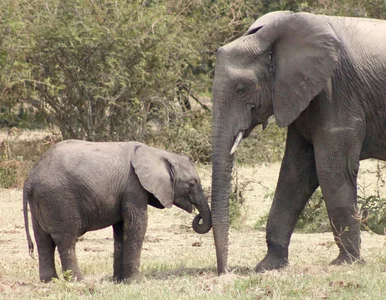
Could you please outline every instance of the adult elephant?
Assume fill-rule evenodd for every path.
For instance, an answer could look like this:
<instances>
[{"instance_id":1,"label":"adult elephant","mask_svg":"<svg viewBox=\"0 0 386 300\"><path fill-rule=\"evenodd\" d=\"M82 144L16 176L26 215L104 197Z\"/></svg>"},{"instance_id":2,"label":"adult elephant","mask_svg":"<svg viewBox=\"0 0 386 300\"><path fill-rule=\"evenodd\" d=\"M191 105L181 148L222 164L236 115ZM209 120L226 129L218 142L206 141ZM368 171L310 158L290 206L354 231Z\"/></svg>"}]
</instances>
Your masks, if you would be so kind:
<instances>
[{"instance_id":1,"label":"adult elephant","mask_svg":"<svg viewBox=\"0 0 386 300\"><path fill-rule=\"evenodd\" d=\"M247 137L256 125L265 123L273 114L279 127L288 127L286 147L276 191L268 219L266 237L269 252L256 267L256 271L281 268L288 263L288 249L292 232L300 214L313 192L320 185L323 193L339 254L332 264L351 263L360 259L360 225L357 217L357 176L360 160L368 158L386 159L386 22L378 20L326 16L307 13L273 12L259 18L242 37L220 48L217 53L213 91L213 138L212 218L219 274L226 272L228 248L229 208L228 202L234 151L241 140Z\"/></svg>"}]
</instances>

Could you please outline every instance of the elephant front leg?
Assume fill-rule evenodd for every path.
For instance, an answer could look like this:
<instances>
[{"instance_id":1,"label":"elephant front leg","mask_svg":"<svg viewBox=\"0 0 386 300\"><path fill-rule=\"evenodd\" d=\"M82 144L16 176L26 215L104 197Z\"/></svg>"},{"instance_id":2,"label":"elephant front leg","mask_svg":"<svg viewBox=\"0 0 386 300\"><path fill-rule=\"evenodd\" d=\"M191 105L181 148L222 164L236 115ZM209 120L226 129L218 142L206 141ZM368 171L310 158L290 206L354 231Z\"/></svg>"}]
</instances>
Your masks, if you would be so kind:
<instances>
[{"instance_id":1,"label":"elephant front leg","mask_svg":"<svg viewBox=\"0 0 386 300\"><path fill-rule=\"evenodd\" d=\"M268 249L268 253L262 261L258 263L255 269L258 273L267 270L282 268L288 264L288 249L291 236L297 221L305 205L315 190L319 186L316 170L313 146L306 141L303 137L297 134L291 126L289 126L285 154L282 162L279 179L274 198L267 221L266 237Z\"/></svg>"},{"instance_id":2,"label":"elephant front leg","mask_svg":"<svg viewBox=\"0 0 386 300\"><path fill-rule=\"evenodd\" d=\"M123 262L123 270L122 274L124 282L141 282L144 278L139 270L141 253L143 243L147 227L148 216L147 214L147 206L137 206L133 204L129 204L124 207L123 214L124 218L123 225L124 229L123 246L124 251Z\"/></svg>"},{"instance_id":3,"label":"elephant front leg","mask_svg":"<svg viewBox=\"0 0 386 300\"><path fill-rule=\"evenodd\" d=\"M360 251L360 219L357 207L357 175L359 167L359 156L361 144L356 145L358 146L353 145L336 148L332 152L330 147L324 147L316 151L318 175L321 187L325 201L335 241L339 249L339 256L330 263L336 265L347 263L351 263L361 260ZM326 149L330 149L327 153Z\"/></svg>"}]
</instances>

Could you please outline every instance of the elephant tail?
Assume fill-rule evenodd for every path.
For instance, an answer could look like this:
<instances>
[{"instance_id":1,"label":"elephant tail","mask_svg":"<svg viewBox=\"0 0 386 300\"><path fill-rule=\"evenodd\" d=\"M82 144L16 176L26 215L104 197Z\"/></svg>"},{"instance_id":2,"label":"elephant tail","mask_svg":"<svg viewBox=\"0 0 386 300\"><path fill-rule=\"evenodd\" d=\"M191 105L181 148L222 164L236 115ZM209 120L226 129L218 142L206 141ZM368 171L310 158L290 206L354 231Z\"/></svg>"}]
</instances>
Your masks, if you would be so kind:
<instances>
[{"instance_id":1,"label":"elephant tail","mask_svg":"<svg viewBox=\"0 0 386 300\"><path fill-rule=\"evenodd\" d=\"M34 254L33 256L34 250L34 245L32 241L29 229L28 210L29 195L30 195L29 185L27 183L24 185L23 192L23 204L24 222L25 228L28 244L29 254L34 260Z\"/></svg>"}]
</instances>

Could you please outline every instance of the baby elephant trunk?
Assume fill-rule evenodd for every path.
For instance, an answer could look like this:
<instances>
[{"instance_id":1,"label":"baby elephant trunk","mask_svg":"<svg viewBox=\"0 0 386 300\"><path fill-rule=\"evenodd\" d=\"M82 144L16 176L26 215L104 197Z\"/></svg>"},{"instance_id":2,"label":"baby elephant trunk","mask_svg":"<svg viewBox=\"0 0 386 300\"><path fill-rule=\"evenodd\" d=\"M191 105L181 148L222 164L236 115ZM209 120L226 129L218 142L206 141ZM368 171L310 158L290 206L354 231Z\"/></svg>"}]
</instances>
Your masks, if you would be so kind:
<instances>
[{"instance_id":1,"label":"baby elephant trunk","mask_svg":"<svg viewBox=\"0 0 386 300\"><path fill-rule=\"evenodd\" d=\"M211 227L212 229L211 212L208 203L208 202L203 192L201 187L200 186L198 193L200 195L198 203L193 205L198 209L199 213L193 220L192 225L194 231L199 234L204 234L210 231Z\"/></svg>"}]
</instances>

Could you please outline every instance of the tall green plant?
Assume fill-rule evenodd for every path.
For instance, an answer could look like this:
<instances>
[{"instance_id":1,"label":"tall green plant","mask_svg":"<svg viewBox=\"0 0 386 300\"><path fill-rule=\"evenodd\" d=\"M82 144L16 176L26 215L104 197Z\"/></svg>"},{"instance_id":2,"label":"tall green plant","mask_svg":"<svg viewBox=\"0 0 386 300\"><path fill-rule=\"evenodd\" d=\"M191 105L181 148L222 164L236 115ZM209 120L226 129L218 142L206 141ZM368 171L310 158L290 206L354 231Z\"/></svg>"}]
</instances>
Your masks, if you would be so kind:
<instances>
[{"instance_id":1,"label":"tall green plant","mask_svg":"<svg viewBox=\"0 0 386 300\"><path fill-rule=\"evenodd\" d=\"M7 60L2 73L9 74L1 79L7 91L12 90L18 101L31 105L44 115L47 121L59 127L64 138L78 138L90 140L123 139L145 140L149 122L155 122L165 127L174 114L183 112L178 106L176 93L183 85L189 97L192 87L200 93L210 90L211 83L206 74L211 73L214 53L218 46L232 38L244 22L244 16L247 8L242 1L219 2L207 1L132 1L118 0L113 2L69 0L44 0L18 1L6 0L1 4L1 10L7 12L2 20L2 31L10 30L8 46L1 49L0 60ZM17 74L12 79L10 73Z\"/></svg>"}]
</instances>

